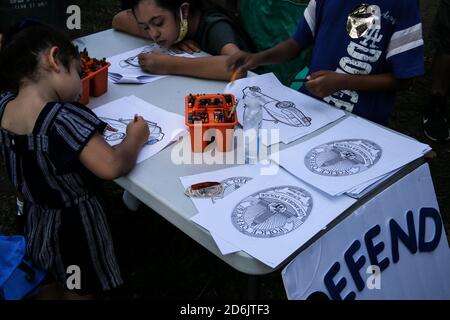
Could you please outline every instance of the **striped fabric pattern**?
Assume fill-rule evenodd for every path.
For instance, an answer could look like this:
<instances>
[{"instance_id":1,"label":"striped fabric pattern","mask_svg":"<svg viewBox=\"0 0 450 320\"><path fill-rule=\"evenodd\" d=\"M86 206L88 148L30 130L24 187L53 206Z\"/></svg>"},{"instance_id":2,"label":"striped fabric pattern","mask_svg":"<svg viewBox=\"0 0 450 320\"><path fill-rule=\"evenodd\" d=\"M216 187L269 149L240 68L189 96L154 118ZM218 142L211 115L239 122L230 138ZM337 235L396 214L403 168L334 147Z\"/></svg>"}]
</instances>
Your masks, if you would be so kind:
<instances>
[{"instance_id":1,"label":"striped fabric pattern","mask_svg":"<svg viewBox=\"0 0 450 320\"><path fill-rule=\"evenodd\" d=\"M305 10L304 15L305 19L307 22L312 34L313 38L315 37L316 25L316 2L315 0L311 0Z\"/></svg>"},{"instance_id":2,"label":"striped fabric pattern","mask_svg":"<svg viewBox=\"0 0 450 320\"><path fill-rule=\"evenodd\" d=\"M424 45L422 34L422 25L423 24L419 23L411 27L401 30L394 33L391 38L388 46L386 58L387 59L393 56L413 49Z\"/></svg>"},{"instance_id":3,"label":"striped fabric pattern","mask_svg":"<svg viewBox=\"0 0 450 320\"><path fill-rule=\"evenodd\" d=\"M79 163L78 155L89 140L96 132L102 132L106 124L96 117L92 111L81 105L54 102L46 105L39 116L32 134L25 136L14 135L0 127L0 148L11 183L23 196L25 200L24 212L26 219L25 235L27 239L27 253L36 265L52 272L62 285L66 284L68 266L64 261L72 254L61 247L59 240L66 215L76 214L84 230L78 235L85 238L86 248L86 256L90 257L90 263L103 290L115 288L123 283L114 252L112 237L107 221L105 211L97 195L98 180ZM8 102L14 99L14 95L7 92L0 95L0 122ZM80 239L72 239L76 242Z\"/></svg>"}]
</instances>

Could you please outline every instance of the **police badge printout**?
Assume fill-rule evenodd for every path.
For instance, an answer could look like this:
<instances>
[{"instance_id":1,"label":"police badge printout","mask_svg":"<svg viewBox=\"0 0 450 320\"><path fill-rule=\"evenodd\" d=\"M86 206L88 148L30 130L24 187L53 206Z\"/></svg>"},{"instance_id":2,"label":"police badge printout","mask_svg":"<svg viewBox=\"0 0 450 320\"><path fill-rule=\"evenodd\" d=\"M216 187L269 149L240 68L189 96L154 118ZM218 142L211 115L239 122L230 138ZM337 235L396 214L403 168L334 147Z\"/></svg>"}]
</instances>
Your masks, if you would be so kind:
<instances>
[{"instance_id":1,"label":"police badge printout","mask_svg":"<svg viewBox=\"0 0 450 320\"><path fill-rule=\"evenodd\" d=\"M225 88L225 92L234 95L238 101L237 109L239 122L242 124L244 111L247 103L251 100L255 100L260 104L263 109L263 119L261 128L269 130L267 142L263 138L262 142L268 146L281 142L287 144L315 131L340 118L346 114L343 111L330 106L325 103L310 97L283 85L272 72L263 75L245 78L232 82ZM279 139L270 136L270 129L279 129Z\"/></svg>"},{"instance_id":2,"label":"police badge printout","mask_svg":"<svg viewBox=\"0 0 450 320\"><path fill-rule=\"evenodd\" d=\"M179 177L185 189L192 185L203 182L220 182L223 186L223 194L219 195L212 195L208 198L190 198L199 212L210 212L213 216L215 213L215 204L219 202L251 180L266 172L272 171L272 168L267 168L270 166L258 165L242 165L220 170L217 170L189 176ZM230 254L241 250L215 234L210 232L219 249L223 255ZM280 169L276 164L277 170Z\"/></svg>"},{"instance_id":3,"label":"police badge printout","mask_svg":"<svg viewBox=\"0 0 450 320\"><path fill-rule=\"evenodd\" d=\"M332 221L357 201L347 196L331 197L307 185L283 170L279 170L275 176L258 176L227 196L226 201L220 201L214 207L214 212L202 212L190 219L192 220L270 267L275 268Z\"/></svg>"},{"instance_id":4,"label":"police badge printout","mask_svg":"<svg viewBox=\"0 0 450 320\"><path fill-rule=\"evenodd\" d=\"M349 117L323 133L309 140L282 151L271 158L287 170L300 179L333 196L342 194L357 186L383 176L421 157L430 150L430 146L383 128L361 118Z\"/></svg>"}]
</instances>

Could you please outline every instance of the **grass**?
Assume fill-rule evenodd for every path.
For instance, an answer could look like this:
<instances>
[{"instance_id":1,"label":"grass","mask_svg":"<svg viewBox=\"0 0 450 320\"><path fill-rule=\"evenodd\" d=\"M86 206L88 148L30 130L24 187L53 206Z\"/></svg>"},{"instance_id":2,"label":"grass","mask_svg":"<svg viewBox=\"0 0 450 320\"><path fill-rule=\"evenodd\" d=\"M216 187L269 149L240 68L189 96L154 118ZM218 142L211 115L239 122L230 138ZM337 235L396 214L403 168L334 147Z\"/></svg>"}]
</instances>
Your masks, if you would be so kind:
<instances>
[{"instance_id":1,"label":"grass","mask_svg":"<svg viewBox=\"0 0 450 320\"><path fill-rule=\"evenodd\" d=\"M116 13L120 11L120 1L103 0L95 1L81 0L76 1L81 9L82 16L81 35L82 36L108 29L111 25L112 18Z\"/></svg>"}]
</instances>

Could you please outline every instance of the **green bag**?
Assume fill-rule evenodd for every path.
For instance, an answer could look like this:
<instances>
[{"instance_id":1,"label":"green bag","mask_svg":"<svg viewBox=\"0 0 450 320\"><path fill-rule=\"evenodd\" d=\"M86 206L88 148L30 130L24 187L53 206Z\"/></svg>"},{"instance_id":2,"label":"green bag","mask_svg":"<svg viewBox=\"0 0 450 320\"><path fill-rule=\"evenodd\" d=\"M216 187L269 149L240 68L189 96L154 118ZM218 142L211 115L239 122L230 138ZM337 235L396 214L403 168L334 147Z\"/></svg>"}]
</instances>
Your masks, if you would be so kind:
<instances>
[{"instance_id":1,"label":"green bag","mask_svg":"<svg viewBox=\"0 0 450 320\"><path fill-rule=\"evenodd\" d=\"M292 36L307 6L308 0L241 0L239 9L241 22L245 30L253 41L257 51L262 51L272 47ZM263 73L274 72L278 79L285 85L290 85L292 80L300 73L305 73L304 69L309 61L311 50L304 50L300 56L289 62L277 65L265 66L258 68L257 73Z\"/></svg>"}]
</instances>

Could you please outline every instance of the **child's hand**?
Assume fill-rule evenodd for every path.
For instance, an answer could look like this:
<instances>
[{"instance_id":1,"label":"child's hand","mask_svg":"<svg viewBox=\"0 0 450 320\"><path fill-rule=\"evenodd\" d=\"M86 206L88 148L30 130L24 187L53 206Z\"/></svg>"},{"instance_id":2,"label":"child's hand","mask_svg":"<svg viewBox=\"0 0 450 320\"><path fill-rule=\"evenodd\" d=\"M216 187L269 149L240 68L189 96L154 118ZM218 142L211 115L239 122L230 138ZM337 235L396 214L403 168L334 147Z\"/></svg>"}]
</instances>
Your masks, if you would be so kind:
<instances>
[{"instance_id":1,"label":"child's hand","mask_svg":"<svg viewBox=\"0 0 450 320\"><path fill-rule=\"evenodd\" d=\"M135 115L134 120L127 125L126 134L127 132L127 137L129 136L139 140L139 141L141 145L145 144L148 140L149 136L149 128L147 123L142 116Z\"/></svg>"},{"instance_id":2,"label":"child's hand","mask_svg":"<svg viewBox=\"0 0 450 320\"><path fill-rule=\"evenodd\" d=\"M258 55L249 53L244 51L239 51L229 57L226 61L226 66L229 71L235 71L241 74L246 74L248 70L254 69L260 65L260 62L258 58Z\"/></svg>"},{"instance_id":3,"label":"child's hand","mask_svg":"<svg viewBox=\"0 0 450 320\"><path fill-rule=\"evenodd\" d=\"M107 125L105 129L105 131L117 132L119 130L115 128L108 124Z\"/></svg>"},{"instance_id":4,"label":"child's hand","mask_svg":"<svg viewBox=\"0 0 450 320\"><path fill-rule=\"evenodd\" d=\"M143 70L149 73L161 75L170 73L169 70L170 60L171 56L167 54L157 51L149 53L142 53L138 56L138 60L140 65Z\"/></svg>"},{"instance_id":5,"label":"child's hand","mask_svg":"<svg viewBox=\"0 0 450 320\"><path fill-rule=\"evenodd\" d=\"M337 73L332 71L328 71L324 70L313 73L308 77L308 80L305 84L306 88L314 95L318 97L323 98L329 96L338 91L346 88L344 84L345 80L345 75Z\"/></svg>"},{"instance_id":6,"label":"child's hand","mask_svg":"<svg viewBox=\"0 0 450 320\"><path fill-rule=\"evenodd\" d=\"M184 40L179 43L173 45L170 49L178 54L185 53L192 54L196 52L200 52L200 48L198 44L195 41L191 40Z\"/></svg>"}]
</instances>

